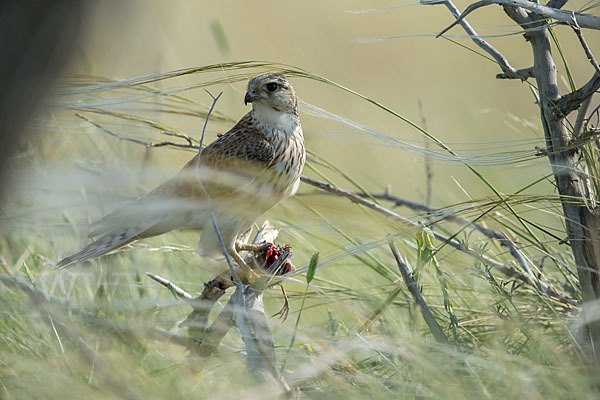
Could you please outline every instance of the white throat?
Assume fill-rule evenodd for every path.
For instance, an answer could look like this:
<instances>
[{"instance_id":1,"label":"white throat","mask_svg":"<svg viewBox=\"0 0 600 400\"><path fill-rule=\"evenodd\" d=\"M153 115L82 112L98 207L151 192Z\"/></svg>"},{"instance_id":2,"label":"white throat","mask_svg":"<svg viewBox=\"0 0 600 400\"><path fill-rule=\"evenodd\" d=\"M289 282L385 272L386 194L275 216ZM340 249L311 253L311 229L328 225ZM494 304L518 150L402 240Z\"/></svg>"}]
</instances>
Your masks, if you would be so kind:
<instances>
[{"instance_id":1,"label":"white throat","mask_svg":"<svg viewBox=\"0 0 600 400\"><path fill-rule=\"evenodd\" d=\"M254 102L253 107L254 115L257 121L262 124L267 128L276 129L285 134L291 134L298 125L299 123L299 119L297 115L290 113L275 110L269 106L260 102Z\"/></svg>"}]
</instances>

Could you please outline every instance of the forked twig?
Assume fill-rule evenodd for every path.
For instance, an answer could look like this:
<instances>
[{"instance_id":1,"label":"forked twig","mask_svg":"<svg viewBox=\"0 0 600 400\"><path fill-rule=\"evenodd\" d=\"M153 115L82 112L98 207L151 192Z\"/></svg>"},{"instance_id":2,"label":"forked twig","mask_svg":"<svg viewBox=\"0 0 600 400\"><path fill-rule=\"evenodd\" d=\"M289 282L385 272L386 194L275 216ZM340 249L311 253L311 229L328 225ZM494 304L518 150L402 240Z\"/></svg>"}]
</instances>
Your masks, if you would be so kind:
<instances>
[{"instance_id":1,"label":"forked twig","mask_svg":"<svg viewBox=\"0 0 600 400\"><path fill-rule=\"evenodd\" d=\"M461 18L461 14L458 9L451 0L433 1L421 0L421 4L443 4L446 6L456 19L460 19L457 23L459 23L470 37L473 42L492 57L497 62L506 78L519 79L527 79L527 76L519 74L522 70L518 70L511 66L507 58L488 42L481 38L475 30L469 23L468 21L464 20L464 16Z\"/></svg>"},{"instance_id":2,"label":"forked twig","mask_svg":"<svg viewBox=\"0 0 600 400\"><path fill-rule=\"evenodd\" d=\"M458 24L469 14L473 11L479 8L492 4L490 0L482 0L475 3L470 4L455 20L455 21L448 26L437 34L436 37L437 39L453 27Z\"/></svg>"}]
</instances>

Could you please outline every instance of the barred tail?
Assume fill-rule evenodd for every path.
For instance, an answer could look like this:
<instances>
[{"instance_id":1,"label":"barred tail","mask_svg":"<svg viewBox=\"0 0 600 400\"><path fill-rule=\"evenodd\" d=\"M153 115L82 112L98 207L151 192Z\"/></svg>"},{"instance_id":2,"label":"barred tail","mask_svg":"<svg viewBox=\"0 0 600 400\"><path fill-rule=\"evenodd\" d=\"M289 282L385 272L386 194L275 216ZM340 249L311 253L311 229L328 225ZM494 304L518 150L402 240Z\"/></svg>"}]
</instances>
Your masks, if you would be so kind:
<instances>
[{"instance_id":1,"label":"barred tail","mask_svg":"<svg viewBox=\"0 0 600 400\"><path fill-rule=\"evenodd\" d=\"M110 233L103 236L97 240L89 244L78 252L63 259L56 264L55 269L63 269L75 263L84 261L106 254L123 246L137 239L139 232L140 231L128 229L117 233Z\"/></svg>"}]
</instances>

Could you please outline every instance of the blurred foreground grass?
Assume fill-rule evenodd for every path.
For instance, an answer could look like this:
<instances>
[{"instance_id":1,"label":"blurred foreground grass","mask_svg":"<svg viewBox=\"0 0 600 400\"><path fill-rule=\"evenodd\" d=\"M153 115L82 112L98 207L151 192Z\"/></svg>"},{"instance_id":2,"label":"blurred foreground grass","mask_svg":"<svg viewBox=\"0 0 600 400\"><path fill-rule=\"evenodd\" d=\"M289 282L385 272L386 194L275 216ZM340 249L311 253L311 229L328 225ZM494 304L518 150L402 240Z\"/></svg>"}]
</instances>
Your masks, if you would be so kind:
<instances>
[{"instance_id":1,"label":"blurred foreground grass","mask_svg":"<svg viewBox=\"0 0 600 400\"><path fill-rule=\"evenodd\" d=\"M264 215L282 229L278 242L292 244L297 273L285 282L292 308L288 321L270 319L279 363L286 366L286 377L308 398L366 397L371 398L596 398L598 372L586 367L575 341L578 308L573 304L579 298L574 265L566 245L557 243L563 236L559 205L542 173L525 191L508 196L497 192L456 205L445 204L441 214L431 215L400 208L394 209L417 224L434 220L433 229L454 236L473 251L516 266L506 248L467 227L447 220L455 214L500 230L516 241L541 280L567 292L571 301L546 297L531 286L505 276L474 258L438 242L431 243L427 231L395 222L365 208L302 185L298 195ZM238 97L247 78L267 69L282 70L294 79L307 78L339 91L339 96L353 96L345 88L296 67L256 62L202 67L181 78L177 72L138 78L124 84L87 76L69 77L55 98L53 108L36 122L38 133L12 162L15 169L13 187L4 210L0 247L4 273L16 275L42 291L110 323L102 327L74 312L31 300L22 290L0 284L0 398L156 398L179 397L220 398L267 398L272 387L257 385L245 369L244 347L238 332L230 331L216 356L209 359L194 358L178 345L159 340L151 333L155 328L173 329L191 310L145 276L146 270L164 276L193 293L201 292L203 283L225 268L225 264L200 258L194 251L198 233L177 232L136 243L115 254L58 273L50 268L58 258L79 246L85 224L160 183L193 155L184 149L148 148L113 136L73 114L80 113L123 138L159 142L183 131L196 141L207 105L186 96L186 91L203 87ZM319 155L319 148L311 148L311 139L327 125L393 148L398 153L408 150L465 168L466 153L455 156L431 143L427 149L420 143L405 142L303 102L301 110L311 152L305 173L352 191L384 191L387 181L377 181L377 171L354 178ZM391 234L417 276L421 291L452 345L437 345L406 290L386 241ZM494 142L488 146L505 147L504 152L475 157L472 170L492 187L494 181L477 163L508 165L536 157L513 143ZM208 137L227 130L236 119L218 106L209 123ZM315 277L307 291L304 274L312 253L322 254ZM278 289L270 289L265 297L267 314L279 310L282 300ZM406 125L404 118L363 98L373 112L389 115ZM301 303L303 307L294 346L288 351ZM356 159L368 172L370 159ZM386 173L401 174L391 163ZM370 319L374 319L367 329L360 329ZM394 205L380 200L389 209Z\"/></svg>"}]
</instances>

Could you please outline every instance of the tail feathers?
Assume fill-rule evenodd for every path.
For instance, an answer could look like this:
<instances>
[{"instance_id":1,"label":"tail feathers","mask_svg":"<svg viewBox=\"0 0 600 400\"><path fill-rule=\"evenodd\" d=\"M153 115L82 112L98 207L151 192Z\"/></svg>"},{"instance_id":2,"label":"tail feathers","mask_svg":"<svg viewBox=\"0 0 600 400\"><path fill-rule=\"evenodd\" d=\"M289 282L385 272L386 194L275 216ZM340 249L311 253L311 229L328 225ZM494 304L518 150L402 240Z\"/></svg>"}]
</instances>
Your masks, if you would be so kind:
<instances>
[{"instance_id":1,"label":"tail feathers","mask_svg":"<svg viewBox=\"0 0 600 400\"><path fill-rule=\"evenodd\" d=\"M126 229L118 232L106 234L97 240L91 243L78 252L59 261L55 267L55 269L62 269L75 263L84 261L106 254L123 246L137 239L137 238L140 233L138 229Z\"/></svg>"}]
</instances>

